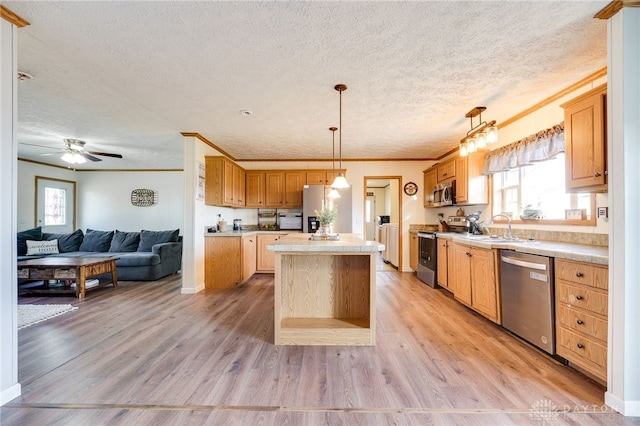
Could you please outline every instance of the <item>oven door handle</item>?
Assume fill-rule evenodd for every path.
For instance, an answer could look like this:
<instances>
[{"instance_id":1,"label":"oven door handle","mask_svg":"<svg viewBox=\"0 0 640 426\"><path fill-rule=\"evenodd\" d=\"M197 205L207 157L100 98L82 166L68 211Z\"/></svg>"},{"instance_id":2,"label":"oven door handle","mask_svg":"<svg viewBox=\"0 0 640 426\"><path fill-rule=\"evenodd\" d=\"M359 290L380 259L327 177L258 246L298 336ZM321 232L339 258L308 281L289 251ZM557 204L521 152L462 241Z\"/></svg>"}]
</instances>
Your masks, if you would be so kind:
<instances>
[{"instance_id":1,"label":"oven door handle","mask_svg":"<svg viewBox=\"0 0 640 426\"><path fill-rule=\"evenodd\" d=\"M436 238L435 234L433 234L419 233L418 236L419 238L434 239Z\"/></svg>"}]
</instances>

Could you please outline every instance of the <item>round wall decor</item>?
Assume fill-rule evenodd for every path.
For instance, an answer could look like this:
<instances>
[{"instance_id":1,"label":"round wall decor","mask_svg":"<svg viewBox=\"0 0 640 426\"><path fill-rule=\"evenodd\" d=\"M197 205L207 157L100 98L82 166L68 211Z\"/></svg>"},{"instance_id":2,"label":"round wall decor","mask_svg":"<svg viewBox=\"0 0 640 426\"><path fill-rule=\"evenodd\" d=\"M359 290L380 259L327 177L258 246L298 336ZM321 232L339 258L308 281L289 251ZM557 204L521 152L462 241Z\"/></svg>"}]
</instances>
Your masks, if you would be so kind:
<instances>
[{"instance_id":1,"label":"round wall decor","mask_svg":"<svg viewBox=\"0 0 640 426\"><path fill-rule=\"evenodd\" d=\"M412 182L409 182L404 185L404 192L405 194L410 196L415 195L418 191L418 187L416 183Z\"/></svg>"},{"instance_id":2,"label":"round wall decor","mask_svg":"<svg viewBox=\"0 0 640 426\"><path fill-rule=\"evenodd\" d=\"M131 201L132 205L140 207L152 206L158 202L158 196L156 191L149 189L134 189L131 193Z\"/></svg>"}]
</instances>

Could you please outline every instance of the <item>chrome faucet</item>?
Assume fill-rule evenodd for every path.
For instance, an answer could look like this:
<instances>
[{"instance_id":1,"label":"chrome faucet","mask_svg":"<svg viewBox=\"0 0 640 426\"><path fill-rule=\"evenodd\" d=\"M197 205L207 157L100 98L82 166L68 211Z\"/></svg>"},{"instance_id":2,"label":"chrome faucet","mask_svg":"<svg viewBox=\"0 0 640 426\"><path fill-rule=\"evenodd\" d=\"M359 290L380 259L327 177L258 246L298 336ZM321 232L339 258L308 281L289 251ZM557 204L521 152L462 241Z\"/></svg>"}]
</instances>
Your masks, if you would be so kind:
<instances>
[{"instance_id":1,"label":"chrome faucet","mask_svg":"<svg viewBox=\"0 0 640 426\"><path fill-rule=\"evenodd\" d=\"M504 214L500 213L502 214L497 214L491 217L491 223L493 223L493 220L497 217L502 217L507 219L508 223L508 230L507 239L513 240L511 224L511 217L508 215Z\"/></svg>"}]
</instances>

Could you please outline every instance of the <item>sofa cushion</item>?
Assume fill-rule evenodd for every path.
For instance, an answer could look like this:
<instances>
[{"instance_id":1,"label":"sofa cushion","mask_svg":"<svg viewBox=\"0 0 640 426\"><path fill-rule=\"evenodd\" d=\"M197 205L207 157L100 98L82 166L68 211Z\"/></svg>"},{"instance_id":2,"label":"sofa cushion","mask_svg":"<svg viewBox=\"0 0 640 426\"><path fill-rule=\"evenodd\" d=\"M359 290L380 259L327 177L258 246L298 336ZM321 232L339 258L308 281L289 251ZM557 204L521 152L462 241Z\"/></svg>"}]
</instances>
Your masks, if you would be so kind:
<instances>
[{"instance_id":1,"label":"sofa cushion","mask_svg":"<svg viewBox=\"0 0 640 426\"><path fill-rule=\"evenodd\" d=\"M116 266L121 267L149 266L153 265L157 265L161 263L161 260L159 255L149 252L129 252L120 254L120 258L116 262Z\"/></svg>"},{"instance_id":2,"label":"sofa cushion","mask_svg":"<svg viewBox=\"0 0 640 426\"><path fill-rule=\"evenodd\" d=\"M84 235L83 231L79 229L74 232L69 234L63 234L43 233L43 240L58 240L58 249L60 253L74 252L78 251L83 241Z\"/></svg>"},{"instance_id":3,"label":"sofa cushion","mask_svg":"<svg viewBox=\"0 0 640 426\"><path fill-rule=\"evenodd\" d=\"M140 240L140 232L123 232L116 230L111 241L109 252L133 252L137 251Z\"/></svg>"},{"instance_id":4,"label":"sofa cushion","mask_svg":"<svg viewBox=\"0 0 640 426\"><path fill-rule=\"evenodd\" d=\"M87 230L82 243L79 248L80 251L101 252L108 252L110 248L111 242L114 232L112 231L100 231L89 229Z\"/></svg>"},{"instance_id":5,"label":"sofa cushion","mask_svg":"<svg viewBox=\"0 0 640 426\"><path fill-rule=\"evenodd\" d=\"M42 234L41 227L37 227L35 228L23 231L17 233L17 248L18 256L23 256L27 254L27 249L26 240L38 241L42 239Z\"/></svg>"},{"instance_id":6,"label":"sofa cushion","mask_svg":"<svg viewBox=\"0 0 640 426\"><path fill-rule=\"evenodd\" d=\"M177 242L179 234L179 229L174 230L162 231L150 231L142 230L140 233L140 241L137 252L148 252L152 251L152 246L156 244L166 243L173 242Z\"/></svg>"},{"instance_id":7,"label":"sofa cushion","mask_svg":"<svg viewBox=\"0 0 640 426\"><path fill-rule=\"evenodd\" d=\"M54 239L55 240L43 241L26 240L27 252L26 254L30 256L33 255L54 254L59 253L58 248L58 240Z\"/></svg>"}]
</instances>

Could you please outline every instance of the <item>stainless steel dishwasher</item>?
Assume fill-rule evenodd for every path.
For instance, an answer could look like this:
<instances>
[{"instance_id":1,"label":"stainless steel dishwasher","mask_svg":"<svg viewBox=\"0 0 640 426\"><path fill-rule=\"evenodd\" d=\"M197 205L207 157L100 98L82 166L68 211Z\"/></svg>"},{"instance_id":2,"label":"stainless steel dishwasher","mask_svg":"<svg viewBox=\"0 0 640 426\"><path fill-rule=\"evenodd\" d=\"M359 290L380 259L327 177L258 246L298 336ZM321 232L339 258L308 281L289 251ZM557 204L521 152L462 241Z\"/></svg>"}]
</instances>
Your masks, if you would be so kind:
<instances>
[{"instance_id":1,"label":"stainless steel dishwasher","mask_svg":"<svg viewBox=\"0 0 640 426\"><path fill-rule=\"evenodd\" d=\"M503 327L551 355L555 355L555 321L553 265L552 259L548 257L522 253L511 250L500 250L502 314Z\"/></svg>"}]
</instances>

